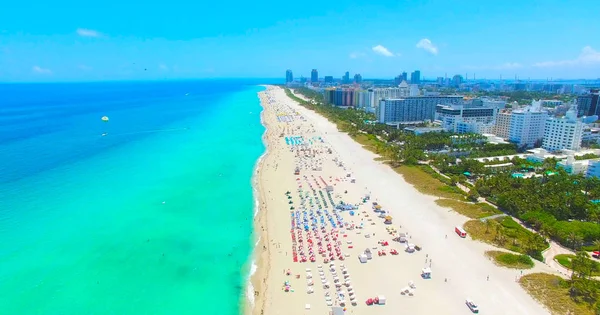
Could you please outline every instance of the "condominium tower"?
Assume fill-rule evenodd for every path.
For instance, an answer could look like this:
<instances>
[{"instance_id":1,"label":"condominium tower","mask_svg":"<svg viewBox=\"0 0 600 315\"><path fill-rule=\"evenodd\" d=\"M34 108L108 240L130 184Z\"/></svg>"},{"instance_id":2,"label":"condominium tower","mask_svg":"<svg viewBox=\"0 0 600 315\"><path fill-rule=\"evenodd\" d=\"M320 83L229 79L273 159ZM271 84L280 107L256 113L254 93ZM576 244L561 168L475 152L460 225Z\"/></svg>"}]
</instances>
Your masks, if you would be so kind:
<instances>
[{"instance_id":1,"label":"condominium tower","mask_svg":"<svg viewBox=\"0 0 600 315\"><path fill-rule=\"evenodd\" d=\"M546 119L543 140L543 148L549 151L568 150L579 150L581 146L583 130L583 122L577 118L577 112L574 110L569 110L564 117L554 117Z\"/></svg>"},{"instance_id":2,"label":"condominium tower","mask_svg":"<svg viewBox=\"0 0 600 315\"><path fill-rule=\"evenodd\" d=\"M543 110L540 101L533 101L531 105L521 109L512 111L511 118L509 136L509 141L515 143L519 146L529 147L533 147L537 142L541 141L544 135L545 123L548 116L547 111Z\"/></svg>"}]
</instances>

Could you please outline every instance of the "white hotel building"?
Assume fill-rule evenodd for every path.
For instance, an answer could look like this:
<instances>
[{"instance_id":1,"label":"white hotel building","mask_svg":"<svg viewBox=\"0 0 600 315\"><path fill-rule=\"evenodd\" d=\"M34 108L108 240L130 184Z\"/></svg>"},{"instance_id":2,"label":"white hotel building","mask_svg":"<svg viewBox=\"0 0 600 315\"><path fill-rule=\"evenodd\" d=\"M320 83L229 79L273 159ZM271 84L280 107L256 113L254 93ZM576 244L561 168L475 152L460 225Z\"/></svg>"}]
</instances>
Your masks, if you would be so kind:
<instances>
[{"instance_id":1,"label":"white hotel building","mask_svg":"<svg viewBox=\"0 0 600 315\"><path fill-rule=\"evenodd\" d=\"M557 117L548 118L545 123L543 143L542 147L548 151L571 150L578 151L581 147L584 123L581 120L577 119L577 111L572 109L567 112L565 117L555 118Z\"/></svg>"},{"instance_id":2,"label":"white hotel building","mask_svg":"<svg viewBox=\"0 0 600 315\"><path fill-rule=\"evenodd\" d=\"M547 111L543 110L540 101L534 101L531 105L519 110L513 110L511 114L510 122L509 141L517 144L518 146L533 147L535 143L543 139L545 127L545 123L548 116Z\"/></svg>"},{"instance_id":3,"label":"white hotel building","mask_svg":"<svg viewBox=\"0 0 600 315\"><path fill-rule=\"evenodd\" d=\"M435 118L444 130L456 133L472 133L487 134L493 132L494 122L498 111L497 107L479 106L467 105L463 104L461 105L437 105Z\"/></svg>"}]
</instances>

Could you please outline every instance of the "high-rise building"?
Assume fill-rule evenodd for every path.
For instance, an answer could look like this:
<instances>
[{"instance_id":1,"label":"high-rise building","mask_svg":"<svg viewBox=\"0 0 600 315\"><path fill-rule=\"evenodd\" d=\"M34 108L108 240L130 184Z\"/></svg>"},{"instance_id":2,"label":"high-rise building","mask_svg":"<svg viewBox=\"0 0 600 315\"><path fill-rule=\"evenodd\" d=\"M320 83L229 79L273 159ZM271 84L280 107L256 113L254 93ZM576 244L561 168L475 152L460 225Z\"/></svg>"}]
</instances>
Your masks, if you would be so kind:
<instances>
[{"instance_id":1,"label":"high-rise building","mask_svg":"<svg viewBox=\"0 0 600 315\"><path fill-rule=\"evenodd\" d=\"M411 84L420 84L420 72L419 70L415 70L415 71L411 73L411 81L410 79Z\"/></svg>"},{"instance_id":2,"label":"high-rise building","mask_svg":"<svg viewBox=\"0 0 600 315\"><path fill-rule=\"evenodd\" d=\"M395 99L384 99L379 102L379 105L376 110L376 114L380 123L392 123L417 122L435 119L435 109L438 104L459 104L463 101L463 96L418 96L416 97L410 97Z\"/></svg>"},{"instance_id":3,"label":"high-rise building","mask_svg":"<svg viewBox=\"0 0 600 315\"><path fill-rule=\"evenodd\" d=\"M408 81L408 76L407 72L402 72L401 76L402 76L401 82L402 81Z\"/></svg>"},{"instance_id":4,"label":"high-rise building","mask_svg":"<svg viewBox=\"0 0 600 315\"><path fill-rule=\"evenodd\" d=\"M333 76L325 76L324 79L324 83L333 83L334 81Z\"/></svg>"},{"instance_id":5,"label":"high-rise building","mask_svg":"<svg viewBox=\"0 0 600 315\"><path fill-rule=\"evenodd\" d=\"M345 72L345 73L342 77L342 83L345 84L349 84L350 82L350 76L349 72Z\"/></svg>"},{"instance_id":6,"label":"high-rise building","mask_svg":"<svg viewBox=\"0 0 600 315\"><path fill-rule=\"evenodd\" d=\"M598 90L590 90L590 94L579 96L577 99L577 110L578 108L577 117L587 116L600 115L600 94Z\"/></svg>"},{"instance_id":7,"label":"high-rise building","mask_svg":"<svg viewBox=\"0 0 600 315\"><path fill-rule=\"evenodd\" d=\"M512 115L511 111L507 110L503 110L498 113L496 117L496 122L493 133L497 136L502 138L504 139L508 139L510 135L510 124Z\"/></svg>"},{"instance_id":8,"label":"high-rise building","mask_svg":"<svg viewBox=\"0 0 600 315\"><path fill-rule=\"evenodd\" d=\"M318 82L318 78L319 78L317 69L312 69L311 74L311 81L312 83L316 83Z\"/></svg>"},{"instance_id":9,"label":"high-rise building","mask_svg":"<svg viewBox=\"0 0 600 315\"><path fill-rule=\"evenodd\" d=\"M293 81L293 75L292 70L287 69L289 70L286 71L286 83L294 82Z\"/></svg>"},{"instance_id":10,"label":"high-rise building","mask_svg":"<svg viewBox=\"0 0 600 315\"><path fill-rule=\"evenodd\" d=\"M549 151L570 150L579 150L581 147L583 131L583 122L577 118L577 113L573 108L566 113L565 117L553 117L546 119L543 137L543 148Z\"/></svg>"},{"instance_id":11,"label":"high-rise building","mask_svg":"<svg viewBox=\"0 0 600 315\"><path fill-rule=\"evenodd\" d=\"M522 109L512 110L509 137L509 141L515 143L519 146L532 147L543 138L544 134L545 123L548 116L547 111L543 110L540 101L533 101L531 105Z\"/></svg>"},{"instance_id":12,"label":"high-rise building","mask_svg":"<svg viewBox=\"0 0 600 315\"><path fill-rule=\"evenodd\" d=\"M400 84L399 88L383 88L369 89L370 96L371 100L370 102L373 106L377 106L381 100L391 98L389 99L394 99L401 98L409 96L409 88L405 81Z\"/></svg>"},{"instance_id":13,"label":"high-rise building","mask_svg":"<svg viewBox=\"0 0 600 315\"><path fill-rule=\"evenodd\" d=\"M352 88L333 88L329 89L324 89L324 99L327 104L338 106L356 106L358 101L357 99L358 91Z\"/></svg>"},{"instance_id":14,"label":"high-rise building","mask_svg":"<svg viewBox=\"0 0 600 315\"><path fill-rule=\"evenodd\" d=\"M370 91L372 91L372 89L368 90L364 90L356 91L355 94L355 98L357 102L356 107L362 109L366 111L372 111L373 105L372 107Z\"/></svg>"},{"instance_id":15,"label":"high-rise building","mask_svg":"<svg viewBox=\"0 0 600 315\"><path fill-rule=\"evenodd\" d=\"M444 85L444 77L437 77L437 84L440 86Z\"/></svg>"},{"instance_id":16,"label":"high-rise building","mask_svg":"<svg viewBox=\"0 0 600 315\"><path fill-rule=\"evenodd\" d=\"M398 86L402 81L402 77L403 76L399 75L395 77L394 80L394 85Z\"/></svg>"},{"instance_id":17,"label":"high-rise building","mask_svg":"<svg viewBox=\"0 0 600 315\"><path fill-rule=\"evenodd\" d=\"M354 77L354 82L358 84L362 83L362 78L361 74L355 74Z\"/></svg>"}]
</instances>

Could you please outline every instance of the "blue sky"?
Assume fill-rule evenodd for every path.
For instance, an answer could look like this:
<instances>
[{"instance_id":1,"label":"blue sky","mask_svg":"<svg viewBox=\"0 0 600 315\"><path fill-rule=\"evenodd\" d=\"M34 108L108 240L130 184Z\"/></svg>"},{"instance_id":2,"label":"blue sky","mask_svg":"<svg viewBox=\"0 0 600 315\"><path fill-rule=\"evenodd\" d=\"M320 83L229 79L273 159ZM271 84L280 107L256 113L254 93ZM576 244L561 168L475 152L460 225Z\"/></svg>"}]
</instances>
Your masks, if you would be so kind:
<instances>
[{"instance_id":1,"label":"blue sky","mask_svg":"<svg viewBox=\"0 0 600 315\"><path fill-rule=\"evenodd\" d=\"M342 76L345 71L360 73L367 78L384 78L419 69L425 78L468 73L479 78L514 78L515 74L522 78L600 78L600 25L594 17L595 1L520 0L500 1L432 1L357 1L353 0L308 2L288 1L187 1L123 1L107 0L95 3L63 0L49 1L31 0L4 4L0 14L0 81L75 81L239 77L283 77L286 69L293 69L295 76L309 76L311 68L317 68L321 75Z\"/></svg>"}]
</instances>

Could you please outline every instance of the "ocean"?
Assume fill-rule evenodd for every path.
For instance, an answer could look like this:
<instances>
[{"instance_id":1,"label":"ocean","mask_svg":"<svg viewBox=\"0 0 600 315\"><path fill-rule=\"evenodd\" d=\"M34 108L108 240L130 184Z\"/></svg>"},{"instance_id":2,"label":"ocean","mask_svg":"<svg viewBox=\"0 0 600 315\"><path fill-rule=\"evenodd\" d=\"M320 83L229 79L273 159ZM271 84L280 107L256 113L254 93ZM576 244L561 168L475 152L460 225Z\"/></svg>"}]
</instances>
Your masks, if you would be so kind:
<instances>
[{"instance_id":1,"label":"ocean","mask_svg":"<svg viewBox=\"0 0 600 315\"><path fill-rule=\"evenodd\" d=\"M17 84L0 84L0 314L239 314L246 293L253 245L253 220L255 204L252 187L252 179L256 162L265 150L261 137L265 130L260 121L259 82L247 80L203 80L195 81Z\"/></svg>"}]
</instances>

